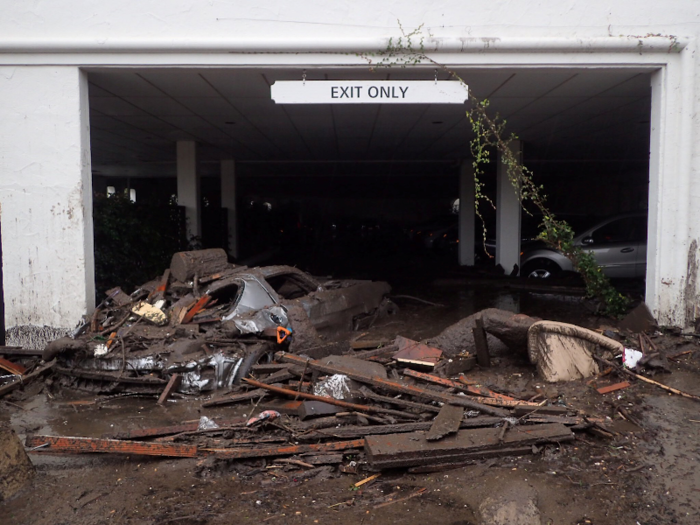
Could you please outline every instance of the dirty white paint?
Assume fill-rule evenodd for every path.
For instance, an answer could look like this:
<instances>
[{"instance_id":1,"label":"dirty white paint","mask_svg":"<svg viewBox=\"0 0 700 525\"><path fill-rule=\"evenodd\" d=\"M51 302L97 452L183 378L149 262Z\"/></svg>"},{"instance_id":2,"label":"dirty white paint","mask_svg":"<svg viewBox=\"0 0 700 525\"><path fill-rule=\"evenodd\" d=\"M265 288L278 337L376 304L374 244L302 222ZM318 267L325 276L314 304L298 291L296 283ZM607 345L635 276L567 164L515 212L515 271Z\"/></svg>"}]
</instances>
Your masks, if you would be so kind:
<instances>
[{"instance_id":1,"label":"dirty white paint","mask_svg":"<svg viewBox=\"0 0 700 525\"><path fill-rule=\"evenodd\" d=\"M661 323L683 326L693 323L700 291L697 248L700 232L700 61L696 43L700 33L700 14L696 0L616 0L511 2L504 0L478 3L449 0L437 4L412 0L379 2L367 0L247 3L212 0L107 0L97 3L84 0L59 0L38 3L8 2L0 19L0 66L0 103L3 119L0 123L0 184L8 325L26 324L68 326L91 307L91 249L89 199L87 124L81 101L81 81L77 66L210 66L264 65L295 68L333 66L368 67L363 55L386 48L390 37L399 36L397 20L409 31L423 24L426 50L441 64L480 67L641 67L654 72L653 78L647 302Z\"/></svg>"},{"instance_id":2,"label":"dirty white paint","mask_svg":"<svg viewBox=\"0 0 700 525\"><path fill-rule=\"evenodd\" d=\"M0 194L6 327L26 327L11 332L10 343L15 339L32 338L28 333L41 331L43 326L68 328L76 325L83 314L94 306L94 293L91 185L87 104L87 80L78 67L0 67L0 164Z\"/></svg>"}]
</instances>

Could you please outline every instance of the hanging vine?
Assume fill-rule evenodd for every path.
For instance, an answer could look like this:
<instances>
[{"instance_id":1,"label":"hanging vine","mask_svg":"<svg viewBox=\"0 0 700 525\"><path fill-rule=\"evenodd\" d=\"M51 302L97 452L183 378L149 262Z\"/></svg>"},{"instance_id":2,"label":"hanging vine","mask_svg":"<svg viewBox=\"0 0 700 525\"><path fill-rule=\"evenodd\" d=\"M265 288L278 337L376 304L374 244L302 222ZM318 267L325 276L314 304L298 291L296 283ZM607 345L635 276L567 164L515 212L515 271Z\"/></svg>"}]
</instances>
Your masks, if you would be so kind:
<instances>
[{"instance_id":1,"label":"hanging vine","mask_svg":"<svg viewBox=\"0 0 700 525\"><path fill-rule=\"evenodd\" d=\"M475 211L481 221L484 243L486 239L486 227L479 208L480 202L485 202L495 208L494 204L484 193L483 177L485 166L490 163L490 152L497 151L506 169L507 177L518 195L523 209L526 213L531 214L528 205L533 207L542 214L541 231L538 238L548 246L559 251L570 259L575 270L579 272L585 283L588 296L598 302L597 312L605 315L621 316L629 306L630 300L613 287L596 262L591 253L574 244L574 232L566 222L558 219L548 208L543 186L536 183L532 173L521 161L518 154L511 148L513 141L518 140L517 135L506 132L506 121L497 115L491 116L488 111L489 103L487 99L479 100L467 89L470 108L465 112L475 135L469 146L473 157L475 188ZM385 50L377 53L359 55L369 62L371 70L381 67L406 67L431 63L467 88L467 84L455 71L431 58L425 53L422 25L407 34L399 22L401 34L397 39L391 38Z\"/></svg>"}]
</instances>

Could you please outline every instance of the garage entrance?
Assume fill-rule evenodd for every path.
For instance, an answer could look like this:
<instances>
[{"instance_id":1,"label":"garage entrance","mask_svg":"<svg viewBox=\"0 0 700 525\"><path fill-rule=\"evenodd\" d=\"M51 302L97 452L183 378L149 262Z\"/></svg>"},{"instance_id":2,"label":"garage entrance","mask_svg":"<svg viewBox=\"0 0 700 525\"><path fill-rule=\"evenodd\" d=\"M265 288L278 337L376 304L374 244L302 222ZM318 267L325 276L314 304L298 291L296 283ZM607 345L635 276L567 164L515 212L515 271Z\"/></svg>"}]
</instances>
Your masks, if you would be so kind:
<instances>
[{"instance_id":1,"label":"garage entrance","mask_svg":"<svg viewBox=\"0 0 700 525\"><path fill-rule=\"evenodd\" d=\"M300 80L305 71L307 80L432 80L435 69L369 70L365 67L315 69L301 66L292 68L179 69L89 69L90 124L94 190L99 194L118 193L136 201L139 207L168 209L177 197L184 210L169 216L182 234L186 231L203 247L225 246L236 260L262 264L277 262L295 264L314 273L344 273L376 267L378 259L393 258L404 261L441 260L457 266L459 238L454 204L460 195L460 172L471 163L470 141L472 133L463 107L451 105L276 105L270 98L270 85L279 80ZM532 169L548 196L549 208L582 228L605 216L647 209L648 191L651 89L648 68L476 68L456 70L479 99L489 99L491 111L507 121L507 128L522 140L524 164ZM194 167L192 186L178 188L178 171L189 161ZM485 179L487 195L496 202L496 158ZM482 204L489 238L495 236L495 213ZM524 216L522 236L535 234L539 220ZM476 262L488 264L491 259L481 251ZM198 209L195 222L191 209Z\"/></svg>"}]
</instances>

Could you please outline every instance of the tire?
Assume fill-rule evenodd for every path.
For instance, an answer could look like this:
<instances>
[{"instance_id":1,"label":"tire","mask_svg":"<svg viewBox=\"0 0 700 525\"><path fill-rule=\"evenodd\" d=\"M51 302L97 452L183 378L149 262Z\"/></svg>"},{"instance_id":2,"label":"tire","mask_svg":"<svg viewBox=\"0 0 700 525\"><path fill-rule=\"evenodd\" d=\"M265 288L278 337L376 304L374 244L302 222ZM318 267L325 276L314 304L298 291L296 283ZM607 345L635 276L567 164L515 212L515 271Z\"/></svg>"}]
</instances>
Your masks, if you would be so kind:
<instances>
[{"instance_id":1,"label":"tire","mask_svg":"<svg viewBox=\"0 0 700 525\"><path fill-rule=\"evenodd\" d=\"M234 385L239 385L242 378L247 377L250 371L254 365L259 363L262 361L271 362L271 357L274 352L270 345L263 343L259 345L249 349L248 353L243 359L235 378L233 382Z\"/></svg>"},{"instance_id":2,"label":"tire","mask_svg":"<svg viewBox=\"0 0 700 525\"><path fill-rule=\"evenodd\" d=\"M525 264L521 272L521 276L527 278L533 278L546 279L554 277L562 271L561 267L553 261L543 258L538 258L530 261Z\"/></svg>"}]
</instances>

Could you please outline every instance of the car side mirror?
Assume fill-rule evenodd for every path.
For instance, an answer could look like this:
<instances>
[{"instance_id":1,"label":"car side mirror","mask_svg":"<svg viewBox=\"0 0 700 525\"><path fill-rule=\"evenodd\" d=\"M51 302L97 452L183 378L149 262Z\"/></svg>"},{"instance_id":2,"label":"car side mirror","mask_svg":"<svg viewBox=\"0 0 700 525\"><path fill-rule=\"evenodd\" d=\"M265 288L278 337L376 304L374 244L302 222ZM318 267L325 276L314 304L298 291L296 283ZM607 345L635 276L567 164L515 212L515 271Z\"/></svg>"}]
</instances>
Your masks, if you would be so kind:
<instances>
[{"instance_id":1,"label":"car side mirror","mask_svg":"<svg viewBox=\"0 0 700 525\"><path fill-rule=\"evenodd\" d=\"M586 237L581 240L581 243L585 245L589 245L594 244L594 240L593 238L589 236L590 237Z\"/></svg>"}]
</instances>

